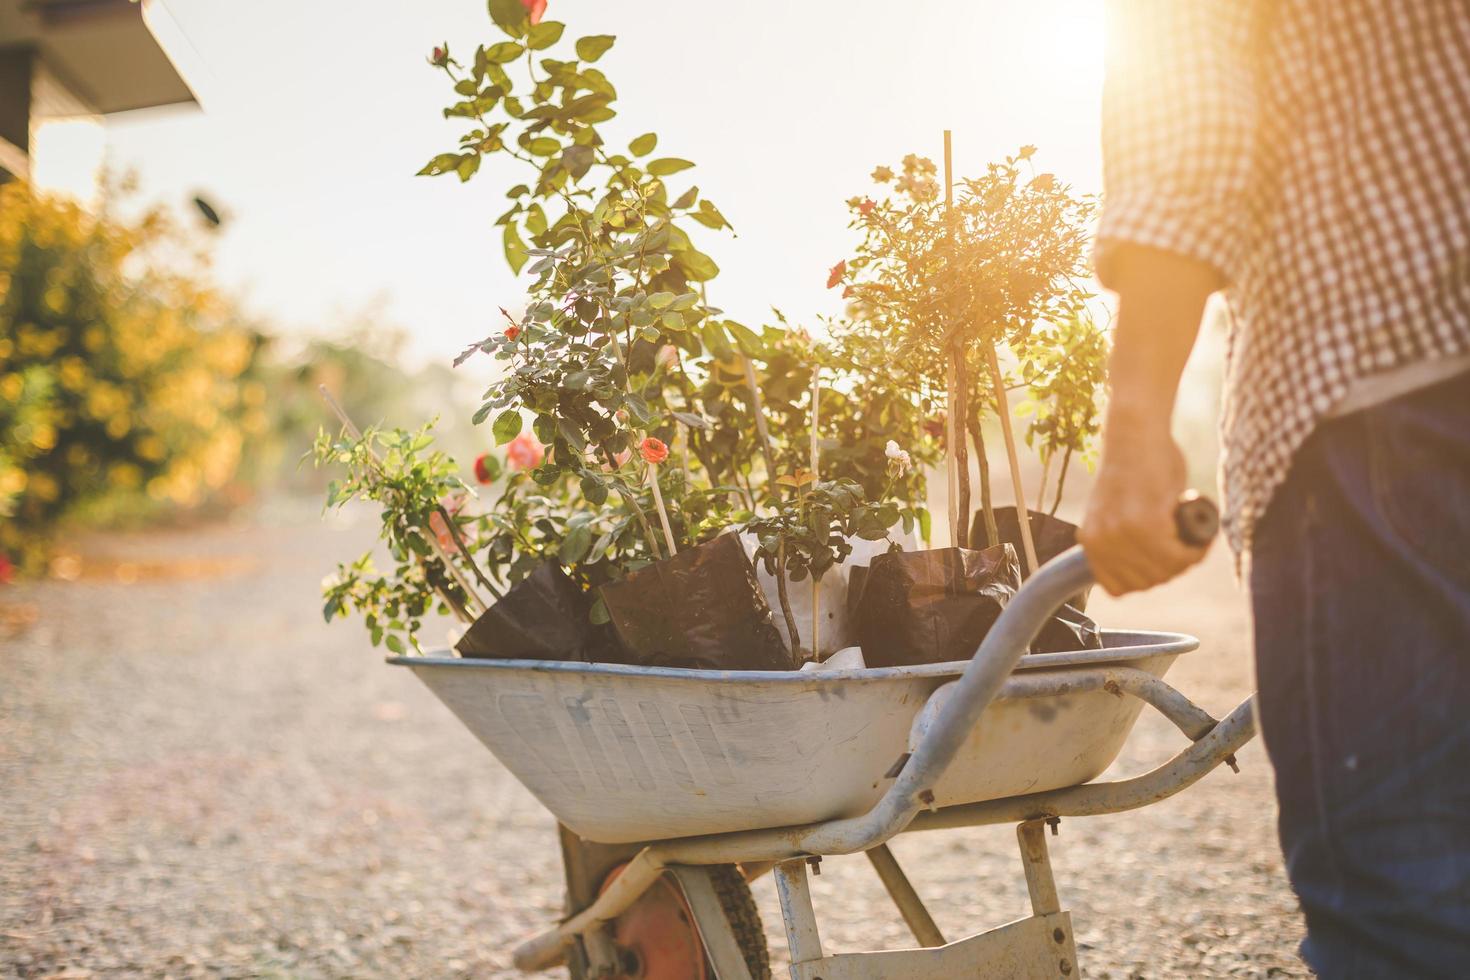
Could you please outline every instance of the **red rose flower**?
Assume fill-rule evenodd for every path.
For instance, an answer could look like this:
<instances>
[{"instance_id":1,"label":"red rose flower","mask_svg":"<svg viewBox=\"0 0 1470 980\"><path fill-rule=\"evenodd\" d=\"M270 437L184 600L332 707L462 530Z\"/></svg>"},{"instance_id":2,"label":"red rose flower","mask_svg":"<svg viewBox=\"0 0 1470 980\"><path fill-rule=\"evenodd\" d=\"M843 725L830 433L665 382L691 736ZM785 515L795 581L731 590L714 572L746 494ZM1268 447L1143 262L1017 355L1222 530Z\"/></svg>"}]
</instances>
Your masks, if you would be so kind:
<instances>
[{"instance_id":1,"label":"red rose flower","mask_svg":"<svg viewBox=\"0 0 1470 980\"><path fill-rule=\"evenodd\" d=\"M861 214L865 216L869 214L875 207L875 202L870 199L865 199L858 205L858 209Z\"/></svg>"},{"instance_id":2,"label":"red rose flower","mask_svg":"<svg viewBox=\"0 0 1470 980\"><path fill-rule=\"evenodd\" d=\"M845 287L841 295L843 299L851 298L854 294L853 287L849 286Z\"/></svg>"},{"instance_id":3,"label":"red rose flower","mask_svg":"<svg viewBox=\"0 0 1470 980\"><path fill-rule=\"evenodd\" d=\"M515 341L521 332L521 328L517 324L512 324L504 330L504 336L510 341Z\"/></svg>"},{"instance_id":4,"label":"red rose flower","mask_svg":"<svg viewBox=\"0 0 1470 980\"><path fill-rule=\"evenodd\" d=\"M530 23L534 25L540 22L545 12L547 5L547 0L520 0L521 4L528 11Z\"/></svg>"},{"instance_id":5,"label":"red rose flower","mask_svg":"<svg viewBox=\"0 0 1470 980\"><path fill-rule=\"evenodd\" d=\"M14 574L14 566L7 556L0 554L0 584L8 584L13 580Z\"/></svg>"},{"instance_id":6,"label":"red rose flower","mask_svg":"<svg viewBox=\"0 0 1470 980\"><path fill-rule=\"evenodd\" d=\"M490 484L494 478L490 470L490 463L489 462L491 458L489 453L482 453L475 459L473 468L475 477L478 483L485 485Z\"/></svg>"},{"instance_id":7,"label":"red rose flower","mask_svg":"<svg viewBox=\"0 0 1470 980\"><path fill-rule=\"evenodd\" d=\"M827 282L827 288L834 288L840 283L846 272L846 264L844 259L829 270L829 276Z\"/></svg>"},{"instance_id":8,"label":"red rose flower","mask_svg":"<svg viewBox=\"0 0 1470 980\"><path fill-rule=\"evenodd\" d=\"M652 437L648 437L643 440L639 448L640 454L645 461L653 465L659 464L668 458L669 451L667 445L659 439Z\"/></svg>"},{"instance_id":9,"label":"red rose flower","mask_svg":"<svg viewBox=\"0 0 1470 980\"><path fill-rule=\"evenodd\" d=\"M432 49L432 53L429 60L430 64L436 67L443 67L447 66L449 59L447 44L443 46L436 46Z\"/></svg>"}]
</instances>

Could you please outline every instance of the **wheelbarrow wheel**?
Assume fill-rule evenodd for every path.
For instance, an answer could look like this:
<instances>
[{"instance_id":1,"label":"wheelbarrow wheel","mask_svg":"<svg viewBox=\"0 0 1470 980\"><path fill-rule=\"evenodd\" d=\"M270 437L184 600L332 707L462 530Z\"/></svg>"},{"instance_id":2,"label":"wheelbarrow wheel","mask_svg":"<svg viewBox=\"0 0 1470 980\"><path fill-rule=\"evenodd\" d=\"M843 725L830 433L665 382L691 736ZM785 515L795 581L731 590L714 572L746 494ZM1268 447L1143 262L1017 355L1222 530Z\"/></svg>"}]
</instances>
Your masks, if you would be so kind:
<instances>
[{"instance_id":1,"label":"wheelbarrow wheel","mask_svg":"<svg viewBox=\"0 0 1470 980\"><path fill-rule=\"evenodd\" d=\"M619 970L613 980L713 980L716 974L709 960L687 901L673 876L665 874L608 928L619 959ZM769 955L760 916L747 882L734 865L725 865L708 868L713 888L753 980L770 980ZM611 871L603 883L603 889L623 870L621 865Z\"/></svg>"}]
</instances>

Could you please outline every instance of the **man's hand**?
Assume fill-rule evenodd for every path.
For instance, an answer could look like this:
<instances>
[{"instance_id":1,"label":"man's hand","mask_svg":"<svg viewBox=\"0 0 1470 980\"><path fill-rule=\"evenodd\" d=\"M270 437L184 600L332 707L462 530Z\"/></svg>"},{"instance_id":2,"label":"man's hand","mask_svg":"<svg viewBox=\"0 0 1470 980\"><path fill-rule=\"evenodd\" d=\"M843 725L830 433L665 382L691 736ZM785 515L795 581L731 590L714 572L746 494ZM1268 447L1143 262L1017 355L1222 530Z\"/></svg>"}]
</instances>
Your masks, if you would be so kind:
<instances>
[{"instance_id":1,"label":"man's hand","mask_svg":"<svg viewBox=\"0 0 1470 980\"><path fill-rule=\"evenodd\" d=\"M1184 457L1163 424L1143 424L1126 431L1114 420L1110 420L1102 461L1078 537L1099 584L1112 596L1143 590L1169 580L1203 558L1207 551L1180 543L1173 513L1187 484Z\"/></svg>"},{"instance_id":2,"label":"man's hand","mask_svg":"<svg viewBox=\"0 0 1470 980\"><path fill-rule=\"evenodd\" d=\"M1179 380L1198 331L1205 302L1220 282L1213 267L1174 253L1127 245L1112 250L1105 284L1118 292L1120 303L1110 368L1110 401L1104 426L1102 462L1078 536L1099 584L1112 596L1142 590L1167 581L1203 558L1206 550L1180 543L1173 514L1187 483L1184 459L1169 431Z\"/></svg>"}]
</instances>

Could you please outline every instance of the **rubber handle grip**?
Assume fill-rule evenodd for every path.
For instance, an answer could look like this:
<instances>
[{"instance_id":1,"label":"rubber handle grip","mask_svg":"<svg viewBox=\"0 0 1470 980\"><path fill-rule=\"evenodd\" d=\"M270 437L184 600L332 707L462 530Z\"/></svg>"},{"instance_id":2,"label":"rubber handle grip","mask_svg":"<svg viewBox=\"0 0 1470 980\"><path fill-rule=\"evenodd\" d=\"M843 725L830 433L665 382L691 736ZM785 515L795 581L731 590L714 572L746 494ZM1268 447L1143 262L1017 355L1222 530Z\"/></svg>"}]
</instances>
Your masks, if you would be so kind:
<instances>
[{"instance_id":1,"label":"rubber handle grip","mask_svg":"<svg viewBox=\"0 0 1470 980\"><path fill-rule=\"evenodd\" d=\"M1212 500L1190 490L1181 499L1174 512L1174 520L1179 538L1184 544L1195 547L1206 547L1219 532L1220 518L1218 507Z\"/></svg>"}]
</instances>

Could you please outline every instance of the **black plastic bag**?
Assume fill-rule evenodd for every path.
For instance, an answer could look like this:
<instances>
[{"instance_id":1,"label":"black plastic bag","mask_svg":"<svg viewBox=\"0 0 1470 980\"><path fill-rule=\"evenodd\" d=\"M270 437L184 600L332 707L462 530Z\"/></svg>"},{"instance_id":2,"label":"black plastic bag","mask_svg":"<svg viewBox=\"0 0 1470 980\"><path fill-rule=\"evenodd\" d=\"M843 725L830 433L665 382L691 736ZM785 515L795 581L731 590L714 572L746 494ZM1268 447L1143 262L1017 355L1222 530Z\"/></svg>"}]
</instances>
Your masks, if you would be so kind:
<instances>
[{"instance_id":1,"label":"black plastic bag","mask_svg":"<svg viewBox=\"0 0 1470 980\"><path fill-rule=\"evenodd\" d=\"M1032 645L1030 653L1055 653L1102 648L1101 636L1096 623L1068 603L1062 606L1048 621Z\"/></svg>"},{"instance_id":2,"label":"black plastic bag","mask_svg":"<svg viewBox=\"0 0 1470 980\"><path fill-rule=\"evenodd\" d=\"M1033 543L1036 549L1038 562L1044 564L1076 544L1077 526L1068 522L1041 512L1029 511ZM1019 556L1024 553L1017 507L1006 506L993 509L999 542L988 541L983 510L976 510L969 540L976 546L992 547L998 544L1011 544ZM1090 588L1071 597L1067 603L1079 611L1084 611Z\"/></svg>"},{"instance_id":3,"label":"black plastic bag","mask_svg":"<svg viewBox=\"0 0 1470 980\"><path fill-rule=\"evenodd\" d=\"M1008 544L979 551L955 548L889 553L874 557L865 573L850 578L849 609L857 625L857 636L867 667L885 667L969 660L1019 585L1019 567L1015 552Z\"/></svg>"},{"instance_id":4,"label":"black plastic bag","mask_svg":"<svg viewBox=\"0 0 1470 980\"><path fill-rule=\"evenodd\" d=\"M635 665L732 670L792 670L797 666L780 637L751 563L736 533L728 533L602 586L600 591L621 651L620 662Z\"/></svg>"},{"instance_id":5,"label":"black plastic bag","mask_svg":"<svg viewBox=\"0 0 1470 980\"><path fill-rule=\"evenodd\" d=\"M548 560L536 566L526 578L512 587L477 619L455 646L461 656L475 658L552 660L590 662L607 643L606 629L594 626L590 620L592 598L572 581L557 562Z\"/></svg>"},{"instance_id":6,"label":"black plastic bag","mask_svg":"<svg viewBox=\"0 0 1470 980\"><path fill-rule=\"evenodd\" d=\"M1019 564L1015 550L1006 544L979 551L952 548L875 556L870 567L855 567L850 571L848 608L867 667L896 666L970 660L1019 585ZM1050 618L1030 648L1030 653L1050 653L1102 648L1100 634L1093 621L1068 604Z\"/></svg>"}]
</instances>

